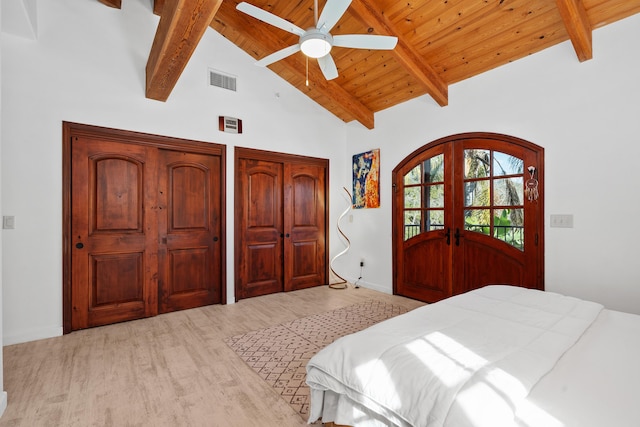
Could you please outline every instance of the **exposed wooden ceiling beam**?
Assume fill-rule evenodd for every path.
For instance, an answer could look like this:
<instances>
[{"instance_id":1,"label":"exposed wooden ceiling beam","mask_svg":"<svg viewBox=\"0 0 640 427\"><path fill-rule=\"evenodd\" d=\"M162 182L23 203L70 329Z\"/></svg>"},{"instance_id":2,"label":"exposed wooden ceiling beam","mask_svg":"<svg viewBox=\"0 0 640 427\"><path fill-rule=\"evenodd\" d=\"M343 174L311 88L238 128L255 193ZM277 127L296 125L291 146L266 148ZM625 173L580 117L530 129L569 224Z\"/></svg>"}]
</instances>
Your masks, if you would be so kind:
<instances>
[{"instance_id":1,"label":"exposed wooden ceiling beam","mask_svg":"<svg viewBox=\"0 0 640 427\"><path fill-rule=\"evenodd\" d=\"M374 129L374 113L334 81L327 81L317 66L310 63L308 73L310 84L308 88L298 88L304 92L316 91L322 96L329 98L343 110L345 114L339 117L345 121L356 120L369 129ZM233 1L224 1L215 19L218 24L229 27L234 31L241 31L244 38L255 46L259 46L268 52L274 52L289 46L281 40L279 35L275 33L266 25L240 12L235 9L237 2ZM302 54L295 54L277 62L279 66L285 67L288 72L296 75L302 80L306 80L306 63Z\"/></svg>"},{"instance_id":2,"label":"exposed wooden ceiling beam","mask_svg":"<svg viewBox=\"0 0 640 427\"><path fill-rule=\"evenodd\" d=\"M406 70L423 84L432 98L441 106L446 106L448 103L448 87L444 80L440 77L432 66L423 60L417 52L403 38L390 21L389 21L375 4L375 0L355 0L351 2L350 11L356 14L362 22L373 29L376 33L384 35L394 35L398 37L398 42L396 48L392 51L396 58L403 66Z\"/></svg>"},{"instance_id":3,"label":"exposed wooden ceiling beam","mask_svg":"<svg viewBox=\"0 0 640 427\"><path fill-rule=\"evenodd\" d=\"M146 67L146 94L147 98L166 101L191 57L194 51L221 4L223 0L167 0L163 5L160 19Z\"/></svg>"},{"instance_id":4,"label":"exposed wooden ceiling beam","mask_svg":"<svg viewBox=\"0 0 640 427\"><path fill-rule=\"evenodd\" d=\"M114 8L121 9L121 0L97 0L101 3L107 6Z\"/></svg>"},{"instance_id":5,"label":"exposed wooden ceiling beam","mask_svg":"<svg viewBox=\"0 0 640 427\"><path fill-rule=\"evenodd\" d=\"M556 0L557 6L575 51L580 62L592 59L592 29L585 9L581 0Z\"/></svg>"}]
</instances>

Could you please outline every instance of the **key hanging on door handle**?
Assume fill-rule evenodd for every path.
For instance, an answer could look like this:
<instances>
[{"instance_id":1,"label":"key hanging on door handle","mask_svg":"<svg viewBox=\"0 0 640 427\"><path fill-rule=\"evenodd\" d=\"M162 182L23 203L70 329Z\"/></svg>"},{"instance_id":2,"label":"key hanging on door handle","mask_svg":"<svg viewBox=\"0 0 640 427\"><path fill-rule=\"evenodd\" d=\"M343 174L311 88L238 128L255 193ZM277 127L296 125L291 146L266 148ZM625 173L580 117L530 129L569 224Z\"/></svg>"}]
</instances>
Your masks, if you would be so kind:
<instances>
[{"instance_id":1,"label":"key hanging on door handle","mask_svg":"<svg viewBox=\"0 0 640 427\"><path fill-rule=\"evenodd\" d=\"M460 232L459 228L456 228L455 235L454 234L455 240L455 245L458 246L459 246L460 240Z\"/></svg>"},{"instance_id":2,"label":"key hanging on door handle","mask_svg":"<svg viewBox=\"0 0 640 427\"><path fill-rule=\"evenodd\" d=\"M446 244L449 245L450 245L451 232L450 228L447 228L447 230L445 234L446 238Z\"/></svg>"}]
</instances>

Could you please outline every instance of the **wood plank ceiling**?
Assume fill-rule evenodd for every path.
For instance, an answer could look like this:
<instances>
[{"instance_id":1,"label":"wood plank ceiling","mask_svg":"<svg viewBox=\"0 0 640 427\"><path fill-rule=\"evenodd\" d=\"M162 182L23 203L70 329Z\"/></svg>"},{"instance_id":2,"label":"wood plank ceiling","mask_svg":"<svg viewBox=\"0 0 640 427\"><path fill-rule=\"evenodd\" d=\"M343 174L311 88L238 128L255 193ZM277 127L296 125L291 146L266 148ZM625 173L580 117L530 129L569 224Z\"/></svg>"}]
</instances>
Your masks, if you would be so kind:
<instances>
[{"instance_id":1,"label":"wood plank ceiling","mask_svg":"<svg viewBox=\"0 0 640 427\"><path fill-rule=\"evenodd\" d=\"M584 61L592 58L592 30L640 12L640 0L404 0L353 0L346 12L333 29L331 34L376 34L398 36L398 43L394 51L377 51L334 47L331 52L338 69L339 77L330 81L325 80L315 60L310 59L308 69L304 54L299 52L269 66L277 74L345 122L356 120L369 129L374 128L374 113L414 98L427 94L440 106L448 105L448 86L566 41L571 40L577 60ZM235 9L240 0L155 0L153 11L161 17L147 65L147 98L166 101L206 29L216 30L257 60L288 46L298 43L298 37L255 19ZM314 25L313 0L247 0L252 4L287 20L304 29ZM120 8L121 0L98 0L111 7ZM327 0L318 0L320 11Z\"/></svg>"}]
</instances>

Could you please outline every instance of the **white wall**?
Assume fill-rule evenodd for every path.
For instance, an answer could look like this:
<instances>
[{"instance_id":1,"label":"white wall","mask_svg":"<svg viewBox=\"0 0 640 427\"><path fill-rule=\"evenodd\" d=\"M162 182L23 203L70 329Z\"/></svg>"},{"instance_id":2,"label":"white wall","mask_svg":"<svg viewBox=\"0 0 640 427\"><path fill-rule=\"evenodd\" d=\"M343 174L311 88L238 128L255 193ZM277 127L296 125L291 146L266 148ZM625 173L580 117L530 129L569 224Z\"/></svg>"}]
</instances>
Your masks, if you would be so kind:
<instances>
[{"instance_id":1,"label":"white wall","mask_svg":"<svg viewBox=\"0 0 640 427\"><path fill-rule=\"evenodd\" d=\"M381 147L381 209L354 211L354 223L347 226L353 245L351 250L350 277L357 277L359 258L365 258L364 282L366 286L390 292L392 280L391 213L391 172L398 163L416 149L440 137L464 132L487 131L508 134L528 140L545 148L545 187L546 289L597 301L611 308L640 314L640 270L638 264L640 229L636 222L640 206L640 179L637 174L640 150L640 14L597 30L593 34L594 59L580 64L568 42L454 85L450 87L449 107L441 108L426 96L376 114L376 129L369 133L354 125L348 124L349 150L354 153ZM549 228L549 214L574 214L574 229Z\"/></svg>"},{"instance_id":2,"label":"white wall","mask_svg":"<svg viewBox=\"0 0 640 427\"><path fill-rule=\"evenodd\" d=\"M234 145L327 158L331 164L330 184L347 180L345 154L345 124L268 70L254 66L253 59L212 30L207 31L166 104L145 98L145 67L159 18L153 15L149 0L129 0L122 3L122 10L109 8L96 1L59 0L38 2L38 38L33 40L2 33L2 193L3 215L15 215L16 229L3 232L4 345L59 335L62 331L62 123L68 121L225 144L227 148L227 291L229 303L234 301L233 282L233 173ZM208 86L209 67L237 76L237 93ZM242 118L244 133L238 136L217 131L219 114ZM332 223L344 205L330 199Z\"/></svg>"},{"instance_id":3,"label":"white wall","mask_svg":"<svg viewBox=\"0 0 640 427\"><path fill-rule=\"evenodd\" d=\"M4 390L3 383L3 352L0 352L0 390L1 394L0 399L0 418L5 411L7 404L7 394ZM0 234L0 344L3 338L2 317L3 317L2 302L3 287L2 282L2 271L3 269L1 260L2 258L2 243L3 241L2 234ZM0 83L2 80L2 48L0 45ZM2 111L2 89L0 84L0 116ZM3 27L2 22L2 9L0 6L0 34ZM0 160L2 159L2 136L0 133ZM2 184L2 166L0 161L0 189ZM2 212L2 200L0 196L0 213ZM0 195L1 197L1 189L0 191Z\"/></svg>"},{"instance_id":4,"label":"white wall","mask_svg":"<svg viewBox=\"0 0 640 427\"><path fill-rule=\"evenodd\" d=\"M330 158L331 256L344 248L333 227L347 203L341 186L350 186L350 155L373 148L381 148L382 208L352 211L353 222L343 221L343 228L352 241L352 249L335 263L338 272L350 279L358 278L360 257L365 259L363 285L391 293L391 170L411 151L439 137L467 131L491 131L514 135L546 148L546 219L552 213L572 213L576 221L573 229L546 228L546 288L599 301L612 308L640 313L640 290L634 250L640 231L633 223L638 207L635 159L639 157L640 48L640 15L594 31L594 60L579 64L569 42L450 87L450 105L442 109L426 96L376 114L376 129L370 132L355 122L347 126L269 71L253 66L254 60L213 31L208 31L166 104L144 98L144 69L158 21L148 0L127 0L120 11L92 1L60 0L38 2L38 40L2 33L1 199L3 215L16 215L16 229L3 231L2 269L4 345L58 335L62 332L62 195L61 144L62 120L227 144L227 291L230 303L233 299L233 146L241 146ZM209 67L238 76L238 93L206 86ZM244 135L218 133L217 118L220 114L243 118Z\"/></svg>"}]
</instances>

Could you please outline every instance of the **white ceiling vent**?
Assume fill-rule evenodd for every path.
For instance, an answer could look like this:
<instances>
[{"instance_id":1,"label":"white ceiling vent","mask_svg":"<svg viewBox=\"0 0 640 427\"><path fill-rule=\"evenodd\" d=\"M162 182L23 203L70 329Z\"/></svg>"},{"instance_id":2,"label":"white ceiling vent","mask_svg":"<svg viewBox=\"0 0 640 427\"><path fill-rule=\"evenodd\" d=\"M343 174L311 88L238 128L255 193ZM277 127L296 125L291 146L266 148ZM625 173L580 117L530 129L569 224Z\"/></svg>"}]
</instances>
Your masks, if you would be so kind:
<instances>
[{"instance_id":1,"label":"white ceiling vent","mask_svg":"<svg viewBox=\"0 0 640 427\"><path fill-rule=\"evenodd\" d=\"M237 79L236 77L213 69L209 69L209 85L233 91L236 92L236 83Z\"/></svg>"}]
</instances>

